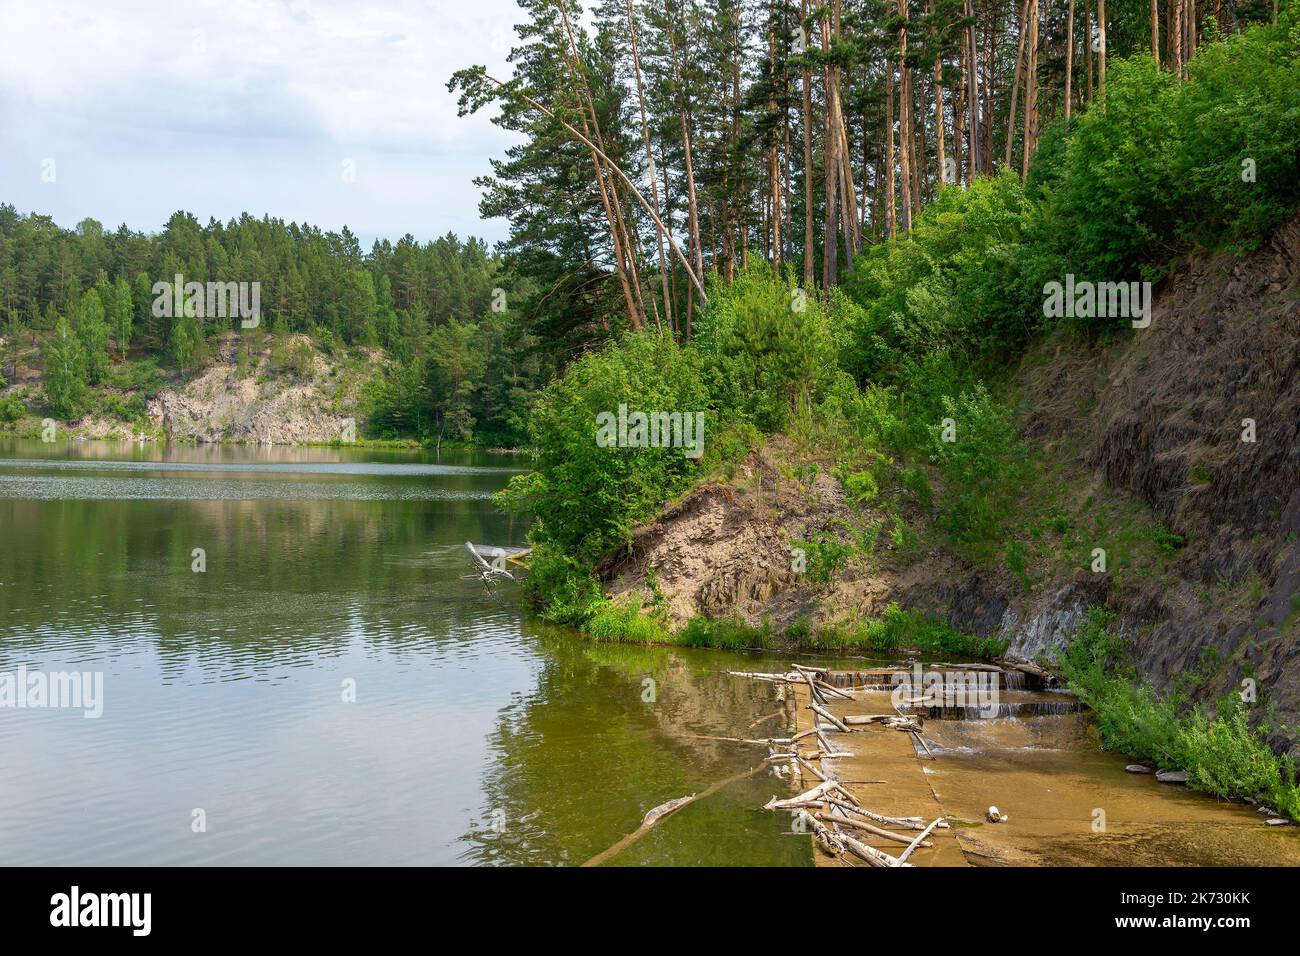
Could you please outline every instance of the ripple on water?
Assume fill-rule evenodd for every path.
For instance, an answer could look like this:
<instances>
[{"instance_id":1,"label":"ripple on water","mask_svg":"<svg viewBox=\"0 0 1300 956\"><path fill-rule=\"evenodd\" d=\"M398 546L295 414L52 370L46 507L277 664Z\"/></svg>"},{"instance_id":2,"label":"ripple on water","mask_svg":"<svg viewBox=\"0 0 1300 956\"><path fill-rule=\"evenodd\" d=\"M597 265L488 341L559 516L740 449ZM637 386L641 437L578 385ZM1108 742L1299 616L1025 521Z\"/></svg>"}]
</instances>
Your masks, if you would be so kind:
<instances>
[{"instance_id":1,"label":"ripple on water","mask_svg":"<svg viewBox=\"0 0 1300 956\"><path fill-rule=\"evenodd\" d=\"M302 481L292 483L251 480L192 478L181 479L136 477L122 478L0 475L0 498L47 500L249 500L276 499L290 501L305 500L410 501L441 500L488 500L495 492L491 489L452 489L417 483L310 482Z\"/></svg>"}]
</instances>

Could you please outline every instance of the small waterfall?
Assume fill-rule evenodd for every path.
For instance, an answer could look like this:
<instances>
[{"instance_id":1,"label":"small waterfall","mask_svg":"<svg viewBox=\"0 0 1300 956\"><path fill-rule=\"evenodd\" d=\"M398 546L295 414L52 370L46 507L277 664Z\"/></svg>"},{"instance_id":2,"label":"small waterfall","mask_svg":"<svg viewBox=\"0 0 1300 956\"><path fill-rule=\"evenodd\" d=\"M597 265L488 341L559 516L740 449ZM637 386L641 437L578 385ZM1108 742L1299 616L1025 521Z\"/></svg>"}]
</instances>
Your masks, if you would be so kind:
<instances>
[{"instance_id":1,"label":"small waterfall","mask_svg":"<svg viewBox=\"0 0 1300 956\"><path fill-rule=\"evenodd\" d=\"M1079 700L1054 700L1050 701L1020 701L991 704L986 707L978 705L923 706L911 708L912 713L923 713L928 720L981 720L1061 715L1081 712L1085 707Z\"/></svg>"}]
</instances>

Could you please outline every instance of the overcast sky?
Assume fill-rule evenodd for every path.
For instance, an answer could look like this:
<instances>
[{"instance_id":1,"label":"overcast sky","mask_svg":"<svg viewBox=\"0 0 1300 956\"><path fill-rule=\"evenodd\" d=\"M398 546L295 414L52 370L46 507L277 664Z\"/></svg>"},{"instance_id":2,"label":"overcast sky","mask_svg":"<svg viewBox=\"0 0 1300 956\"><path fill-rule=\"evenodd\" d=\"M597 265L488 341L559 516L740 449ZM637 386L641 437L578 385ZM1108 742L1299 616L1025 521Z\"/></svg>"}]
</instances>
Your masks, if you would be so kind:
<instances>
[{"instance_id":1,"label":"overcast sky","mask_svg":"<svg viewBox=\"0 0 1300 956\"><path fill-rule=\"evenodd\" d=\"M176 209L225 220L246 211L337 229L346 224L364 241L410 233L423 240L452 231L501 239L505 222L479 220L474 176L489 172L487 158L499 155L510 140L482 115L460 119L445 83L454 70L479 62L502 70L520 10L512 0L6 0L0 0L0 202L51 215L65 227L91 216L111 229L124 222L131 228L156 232ZM356 180L346 181L349 160Z\"/></svg>"}]
</instances>

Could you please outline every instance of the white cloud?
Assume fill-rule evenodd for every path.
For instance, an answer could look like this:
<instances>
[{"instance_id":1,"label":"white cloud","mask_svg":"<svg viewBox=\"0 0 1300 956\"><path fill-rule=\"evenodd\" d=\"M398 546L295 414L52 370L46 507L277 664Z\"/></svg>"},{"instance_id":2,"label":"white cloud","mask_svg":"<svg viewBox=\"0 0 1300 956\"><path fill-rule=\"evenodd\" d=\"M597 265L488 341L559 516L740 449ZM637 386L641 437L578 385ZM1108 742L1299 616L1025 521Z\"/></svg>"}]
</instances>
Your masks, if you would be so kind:
<instances>
[{"instance_id":1,"label":"white cloud","mask_svg":"<svg viewBox=\"0 0 1300 956\"><path fill-rule=\"evenodd\" d=\"M82 214L114 222L108 211L135 197L142 210L122 217L136 228L156 228L167 215L153 198L205 185L180 206L225 219L244 210L305 218L330 228L332 213L347 209L373 221L346 220L361 234L387 232L397 213L472 222L477 195L471 181L509 141L484 115L459 119L446 83L452 71L477 62L503 70L519 10L513 0L357 3L312 0L197 0L184 4L152 0L107 4L93 0L45 0L38 4L6 2L0 36L0 130L12 154L0 160L0 169L19 192L0 199L57 215L75 198ZM386 176L341 195L333 172L343 157L367 157L363 165ZM50 155L62 159L60 182L42 190L31 165ZM318 210L313 213L303 186L320 180ZM215 197L238 208L207 208ZM420 221L401 230L429 234ZM395 208L371 208L357 196ZM281 198L300 212L274 208Z\"/></svg>"}]
</instances>

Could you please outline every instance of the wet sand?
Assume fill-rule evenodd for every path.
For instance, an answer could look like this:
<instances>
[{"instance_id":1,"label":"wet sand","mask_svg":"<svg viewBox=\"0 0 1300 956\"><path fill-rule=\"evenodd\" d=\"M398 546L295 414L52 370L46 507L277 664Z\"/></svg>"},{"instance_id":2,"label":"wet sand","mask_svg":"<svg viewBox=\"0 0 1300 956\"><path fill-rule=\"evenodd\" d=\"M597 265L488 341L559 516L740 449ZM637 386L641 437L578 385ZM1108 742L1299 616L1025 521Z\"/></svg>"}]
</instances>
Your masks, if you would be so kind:
<instances>
[{"instance_id":1,"label":"wet sand","mask_svg":"<svg viewBox=\"0 0 1300 956\"><path fill-rule=\"evenodd\" d=\"M1003 865L1201 865L1300 866L1300 826L1268 827L1255 807L1221 801L1178 785L1157 783L1154 776L1126 773L1124 756L1101 751L1083 713L1044 716L924 721L924 738L934 757L917 752L910 734L878 725L854 726L851 732L826 735L838 749L855 753L853 757L826 761L866 808L890 816L946 817L953 829L934 831L934 848L915 851L910 861L919 866ZM852 700L829 698L829 710L837 715L894 713L889 691L855 689ZM813 726L806 690L797 691L799 730ZM1014 692L1016 700L1063 700L1059 693ZM872 836L869 844L895 856L904 846ZM1009 818L994 825L986 819L991 804ZM817 850L817 865L840 866L844 863Z\"/></svg>"}]
</instances>

